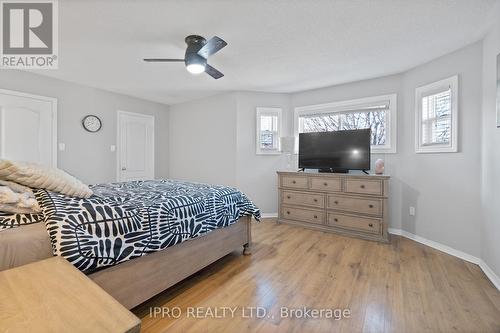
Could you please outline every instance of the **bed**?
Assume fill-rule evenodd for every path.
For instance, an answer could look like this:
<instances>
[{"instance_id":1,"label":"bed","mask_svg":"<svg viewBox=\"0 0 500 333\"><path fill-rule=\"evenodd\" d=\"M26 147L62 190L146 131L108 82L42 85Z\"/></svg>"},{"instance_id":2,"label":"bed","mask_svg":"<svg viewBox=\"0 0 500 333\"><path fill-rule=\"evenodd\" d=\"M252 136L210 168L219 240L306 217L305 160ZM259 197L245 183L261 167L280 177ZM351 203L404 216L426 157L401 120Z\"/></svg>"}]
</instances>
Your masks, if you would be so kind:
<instances>
[{"instance_id":1,"label":"bed","mask_svg":"<svg viewBox=\"0 0 500 333\"><path fill-rule=\"evenodd\" d=\"M118 183L92 186L95 195L87 199L73 198L43 190L36 190L35 194L42 207L43 223L39 223L39 217L20 220L18 216L14 219L3 218L2 226L11 225L9 229L0 232L0 269L5 269L56 255L62 256L86 274L127 308L134 307L206 266L243 246L245 255L251 252L251 217L259 219L261 213L243 193L230 187L166 180Z\"/></svg>"},{"instance_id":2,"label":"bed","mask_svg":"<svg viewBox=\"0 0 500 333\"><path fill-rule=\"evenodd\" d=\"M52 249L49 236L46 228L43 222L41 222L8 229L0 232L0 271L48 258L52 256Z\"/></svg>"}]
</instances>

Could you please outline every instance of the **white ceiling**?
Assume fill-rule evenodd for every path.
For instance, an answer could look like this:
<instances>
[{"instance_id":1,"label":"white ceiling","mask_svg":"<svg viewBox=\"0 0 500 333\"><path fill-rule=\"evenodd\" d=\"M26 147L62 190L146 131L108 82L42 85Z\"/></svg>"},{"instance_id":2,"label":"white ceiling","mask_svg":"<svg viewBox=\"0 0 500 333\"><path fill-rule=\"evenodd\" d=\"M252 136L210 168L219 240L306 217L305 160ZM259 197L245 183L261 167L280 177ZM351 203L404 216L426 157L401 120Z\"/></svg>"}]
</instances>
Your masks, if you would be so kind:
<instances>
[{"instance_id":1,"label":"white ceiling","mask_svg":"<svg viewBox=\"0 0 500 333\"><path fill-rule=\"evenodd\" d=\"M215 94L224 91L246 90L272 92L292 92L398 73L467 45L483 37L492 20L491 12L498 9L499 0L420 0L416 1L378 0L311 1L301 0L251 0L103 1L65 0L59 2L60 55L59 71L36 71L40 74L168 104L174 104ZM224 73L224 78L216 81L205 74L196 76L188 73L182 63L154 64L141 62L143 57L157 57L182 58L185 50L184 37L190 34L199 34L208 38L216 34L228 42L228 46L209 59L209 63Z\"/></svg>"}]
</instances>

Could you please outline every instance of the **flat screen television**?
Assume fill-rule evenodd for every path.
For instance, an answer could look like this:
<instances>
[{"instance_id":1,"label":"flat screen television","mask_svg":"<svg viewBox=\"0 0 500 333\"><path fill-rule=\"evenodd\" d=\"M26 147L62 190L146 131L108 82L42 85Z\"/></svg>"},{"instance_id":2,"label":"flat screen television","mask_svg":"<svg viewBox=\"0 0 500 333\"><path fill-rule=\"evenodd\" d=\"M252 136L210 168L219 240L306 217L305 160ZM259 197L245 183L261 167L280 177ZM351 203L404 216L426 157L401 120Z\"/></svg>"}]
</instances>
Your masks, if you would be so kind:
<instances>
[{"instance_id":1,"label":"flat screen television","mask_svg":"<svg viewBox=\"0 0 500 333\"><path fill-rule=\"evenodd\" d=\"M303 133L299 134L299 168L306 169L318 169L324 172L347 172L350 170L370 170L370 164L371 129L363 129L359 130L348 130L328 132Z\"/></svg>"}]
</instances>

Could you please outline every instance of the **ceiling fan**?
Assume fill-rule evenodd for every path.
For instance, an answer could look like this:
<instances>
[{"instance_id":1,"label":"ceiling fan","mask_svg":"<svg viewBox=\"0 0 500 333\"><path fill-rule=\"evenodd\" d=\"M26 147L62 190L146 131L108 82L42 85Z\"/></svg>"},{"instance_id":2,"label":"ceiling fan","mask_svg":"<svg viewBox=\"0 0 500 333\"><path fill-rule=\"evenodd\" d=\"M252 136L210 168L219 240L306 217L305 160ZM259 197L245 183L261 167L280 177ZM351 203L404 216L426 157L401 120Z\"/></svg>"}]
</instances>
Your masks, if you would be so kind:
<instances>
[{"instance_id":1,"label":"ceiling fan","mask_svg":"<svg viewBox=\"0 0 500 333\"><path fill-rule=\"evenodd\" d=\"M197 35L191 35L184 38L187 45L184 59L172 59L150 58L143 59L147 62L185 62L186 68L190 73L197 74L204 72L216 79L218 79L224 76L224 74L208 64L207 59L209 56L214 54L226 46L228 44L223 40L216 36L207 41L205 38Z\"/></svg>"}]
</instances>

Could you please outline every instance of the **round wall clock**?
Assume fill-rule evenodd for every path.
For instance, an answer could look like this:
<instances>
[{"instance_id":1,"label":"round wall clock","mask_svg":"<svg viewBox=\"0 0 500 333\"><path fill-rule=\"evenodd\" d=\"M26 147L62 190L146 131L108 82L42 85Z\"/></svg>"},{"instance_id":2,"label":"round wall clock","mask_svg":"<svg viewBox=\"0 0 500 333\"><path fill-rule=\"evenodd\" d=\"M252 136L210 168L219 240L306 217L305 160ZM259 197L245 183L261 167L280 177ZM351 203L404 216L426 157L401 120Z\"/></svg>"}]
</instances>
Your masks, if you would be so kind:
<instances>
[{"instance_id":1,"label":"round wall clock","mask_svg":"<svg viewBox=\"0 0 500 333\"><path fill-rule=\"evenodd\" d=\"M97 116L93 115L88 115L83 118L82 123L84 129L88 131L93 133L97 132L101 129L102 125L101 121Z\"/></svg>"}]
</instances>

